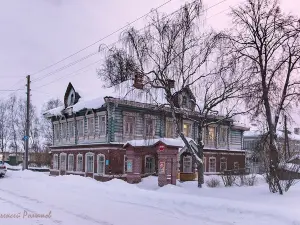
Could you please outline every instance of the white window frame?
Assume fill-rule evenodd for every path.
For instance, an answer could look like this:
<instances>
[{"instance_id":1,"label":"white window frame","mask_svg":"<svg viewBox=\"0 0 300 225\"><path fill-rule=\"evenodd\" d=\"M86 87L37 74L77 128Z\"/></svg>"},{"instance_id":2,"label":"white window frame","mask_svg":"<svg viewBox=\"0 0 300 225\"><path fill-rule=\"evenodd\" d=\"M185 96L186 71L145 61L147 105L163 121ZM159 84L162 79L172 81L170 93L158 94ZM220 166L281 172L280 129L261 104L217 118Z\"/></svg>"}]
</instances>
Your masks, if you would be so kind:
<instances>
[{"instance_id":1,"label":"white window frame","mask_svg":"<svg viewBox=\"0 0 300 225\"><path fill-rule=\"evenodd\" d=\"M238 170L239 168L239 162L235 161L234 164L234 170ZM236 167L236 165L237 165L237 166Z\"/></svg>"},{"instance_id":2,"label":"white window frame","mask_svg":"<svg viewBox=\"0 0 300 225\"><path fill-rule=\"evenodd\" d=\"M106 158L104 154L98 154L97 157L97 174L100 175L104 175L105 173L105 171L106 167L105 169L106 165ZM99 164L100 160L100 157L103 157L103 167L102 165L103 172L100 172Z\"/></svg>"},{"instance_id":3,"label":"white window frame","mask_svg":"<svg viewBox=\"0 0 300 225\"><path fill-rule=\"evenodd\" d=\"M59 170L59 155L58 154L54 154L53 157L53 169L55 170Z\"/></svg>"},{"instance_id":4,"label":"white window frame","mask_svg":"<svg viewBox=\"0 0 300 225\"><path fill-rule=\"evenodd\" d=\"M220 160L220 172L222 172L226 170L227 170L227 158L225 157L221 157ZM226 165L224 170L222 170L222 164L224 163ZM222 162L223 159L225 159L225 163L224 161Z\"/></svg>"},{"instance_id":5,"label":"white window frame","mask_svg":"<svg viewBox=\"0 0 300 225\"><path fill-rule=\"evenodd\" d=\"M123 120L124 125L123 126L123 132L124 136L128 136L132 137L130 136L134 137L135 135L135 131L136 117L133 115L124 115ZM126 122L128 118L128 117L132 117L133 119L132 129L132 133L127 133L126 130Z\"/></svg>"},{"instance_id":6,"label":"white window frame","mask_svg":"<svg viewBox=\"0 0 300 225\"><path fill-rule=\"evenodd\" d=\"M219 127L218 142L219 144L224 145L228 144L228 127L222 126ZM222 141L221 138L221 130L225 130L226 131L225 140L226 141Z\"/></svg>"},{"instance_id":7,"label":"white window frame","mask_svg":"<svg viewBox=\"0 0 300 225\"><path fill-rule=\"evenodd\" d=\"M74 139L75 137L75 124L74 119L69 119L71 120L68 120L67 128L68 132L68 135L69 139ZM72 133L70 129L70 127L71 129L71 125L72 123L73 131Z\"/></svg>"},{"instance_id":8,"label":"white window frame","mask_svg":"<svg viewBox=\"0 0 300 225\"><path fill-rule=\"evenodd\" d=\"M152 174L156 172L156 171L155 167L156 169L155 157L152 155L146 155L145 158L144 168L145 168L145 174ZM153 160L153 164L152 167L153 167L151 171L149 172L150 171L146 171L147 169L147 158L151 158Z\"/></svg>"},{"instance_id":9,"label":"white window frame","mask_svg":"<svg viewBox=\"0 0 300 225\"><path fill-rule=\"evenodd\" d=\"M78 138L84 138L85 134L85 121L84 117L83 117L76 119L76 125ZM79 124L82 123L82 135L80 135L80 129L78 128L80 128Z\"/></svg>"},{"instance_id":10,"label":"white window frame","mask_svg":"<svg viewBox=\"0 0 300 225\"><path fill-rule=\"evenodd\" d=\"M106 131L107 127L105 126L107 126L106 115L100 115L102 114L98 115L97 114L98 122L98 130L99 134L101 137L106 136ZM104 116L104 131L102 134L101 129L102 125L101 127L102 119Z\"/></svg>"},{"instance_id":11,"label":"white window frame","mask_svg":"<svg viewBox=\"0 0 300 225\"><path fill-rule=\"evenodd\" d=\"M60 123L60 131L61 139L67 139L68 135L67 130L68 129L67 120L61 120Z\"/></svg>"},{"instance_id":12,"label":"white window frame","mask_svg":"<svg viewBox=\"0 0 300 225\"><path fill-rule=\"evenodd\" d=\"M216 172L216 157L209 157L209 163L208 161L209 165L209 172ZM214 167L214 171L212 170L210 161L211 159L215 160Z\"/></svg>"},{"instance_id":13,"label":"white window frame","mask_svg":"<svg viewBox=\"0 0 300 225\"><path fill-rule=\"evenodd\" d=\"M79 172L83 172L83 161L84 159L82 154L77 154L76 159L76 171ZM81 169L80 171L78 167L79 167L78 164L79 166L78 159L80 155L81 157L81 167L80 165Z\"/></svg>"},{"instance_id":14,"label":"white window frame","mask_svg":"<svg viewBox=\"0 0 300 225\"><path fill-rule=\"evenodd\" d=\"M85 172L88 173L93 173L94 175L94 168L95 154L91 152L89 152L85 154ZM89 172L88 169L88 159L87 161L88 156L92 156L93 157L92 164L92 172Z\"/></svg>"},{"instance_id":15,"label":"white window frame","mask_svg":"<svg viewBox=\"0 0 300 225\"><path fill-rule=\"evenodd\" d=\"M156 126L155 122L155 118L153 118L149 116L147 118L146 116L144 120L145 126L145 136L148 137L153 137L155 134L155 130ZM151 134L147 134L147 120L151 120L152 124L152 132Z\"/></svg>"},{"instance_id":16,"label":"white window frame","mask_svg":"<svg viewBox=\"0 0 300 225\"><path fill-rule=\"evenodd\" d=\"M74 171L74 154L69 154L68 157L68 171ZM73 157L73 162L71 165L70 162L70 157Z\"/></svg>"},{"instance_id":17,"label":"white window frame","mask_svg":"<svg viewBox=\"0 0 300 225\"><path fill-rule=\"evenodd\" d=\"M95 119L94 115L91 115L86 117L87 123L87 136L88 136L90 137L95 135ZM91 132L90 129L90 120L91 120L93 121L92 126L93 126Z\"/></svg>"},{"instance_id":18,"label":"white window frame","mask_svg":"<svg viewBox=\"0 0 300 225\"><path fill-rule=\"evenodd\" d=\"M193 130L193 123L192 122L187 120L183 120L182 125L182 131L184 134L184 125L187 124L190 128L187 135L183 134L187 137L188 137L192 138Z\"/></svg>"},{"instance_id":19,"label":"white window frame","mask_svg":"<svg viewBox=\"0 0 300 225\"><path fill-rule=\"evenodd\" d=\"M183 173L193 173L193 167L192 169L193 163L192 156L188 155L187 156L183 156L182 163L182 169ZM184 165L188 162L190 165L188 169L185 168L188 168ZM189 159L188 160L188 161L185 160Z\"/></svg>"},{"instance_id":20,"label":"white window frame","mask_svg":"<svg viewBox=\"0 0 300 225\"><path fill-rule=\"evenodd\" d=\"M65 153L60 153L60 158L59 156L60 160L60 166L59 166L61 171L66 171L67 167L66 168L67 164L67 154ZM65 158L64 167L62 167L62 156L66 157Z\"/></svg>"},{"instance_id":21,"label":"white window frame","mask_svg":"<svg viewBox=\"0 0 300 225\"><path fill-rule=\"evenodd\" d=\"M167 118L166 120L165 129L165 136L168 138L174 138L175 134L174 136L175 132L175 128L173 120L171 118ZM171 132L170 136L169 134L168 136L168 126L170 126L170 128L169 128Z\"/></svg>"},{"instance_id":22,"label":"white window frame","mask_svg":"<svg viewBox=\"0 0 300 225\"><path fill-rule=\"evenodd\" d=\"M54 135L54 139L55 141L60 140L60 126L59 122L54 122L53 124L53 128L54 132L53 130Z\"/></svg>"}]
</instances>

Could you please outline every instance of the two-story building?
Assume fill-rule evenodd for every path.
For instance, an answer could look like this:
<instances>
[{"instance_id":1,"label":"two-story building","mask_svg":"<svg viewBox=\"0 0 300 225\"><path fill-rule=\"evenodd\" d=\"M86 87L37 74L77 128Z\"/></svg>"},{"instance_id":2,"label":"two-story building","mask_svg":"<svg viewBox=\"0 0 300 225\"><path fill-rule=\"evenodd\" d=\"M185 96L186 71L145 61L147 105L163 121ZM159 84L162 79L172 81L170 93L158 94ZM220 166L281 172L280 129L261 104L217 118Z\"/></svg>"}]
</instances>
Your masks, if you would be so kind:
<instances>
[{"instance_id":1,"label":"two-story building","mask_svg":"<svg viewBox=\"0 0 300 225\"><path fill-rule=\"evenodd\" d=\"M151 174L157 174L163 167L157 149L162 147L168 150L172 156L171 164L177 166L181 173L195 173L195 165L190 155L185 151L183 143L176 133L174 124L169 107L160 107L167 103L163 90L153 89L146 91L133 88L133 81L129 80L116 87L99 90L99 98L91 100L83 100L70 82L65 93L63 106L45 112L44 116L51 120L53 125L54 142L51 148L53 159L51 175L77 174L92 177L98 180L108 180L114 177L126 178L129 173L139 174L135 182L139 181L141 177ZM223 170L245 167L245 154L242 149L243 141L243 132L248 129L238 125L231 119L224 119L222 123L209 126L203 130L205 138L204 161L204 170L206 174L216 174ZM188 88L177 97L178 116L182 131L189 140L195 140L197 136L197 121L201 116L190 100L195 98ZM219 117L212 115L210 120L219 120ZM163 156L167 161L169 156Z\"/></svg>"}]
</instances>

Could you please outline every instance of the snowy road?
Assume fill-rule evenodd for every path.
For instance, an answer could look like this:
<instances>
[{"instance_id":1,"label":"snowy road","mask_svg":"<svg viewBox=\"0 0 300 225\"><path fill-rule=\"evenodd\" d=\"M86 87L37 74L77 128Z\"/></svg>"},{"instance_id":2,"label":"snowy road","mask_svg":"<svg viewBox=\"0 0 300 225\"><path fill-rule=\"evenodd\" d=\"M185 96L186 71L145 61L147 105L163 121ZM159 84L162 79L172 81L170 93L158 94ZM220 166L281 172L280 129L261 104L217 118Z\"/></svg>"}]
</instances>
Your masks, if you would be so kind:
<instances>
[{"instance_id":1,"label":"snowy road","mask_svg":"<svg viewBox=\"0 0 300 225\"><path fill-rule=\"evenodd\" d=\"M50 177L44 174L26 171L24 172L9 172L8 177L0 180L0 224L11 225L33 225L37 224L42 225L58 224L63 225L75 224L96 225L135 225L170 224L174 225L189 224L219 225L241 224L245 225L260 224L289 225L287 224L300 225L300 219L297 213L297 209L300 197L295 198L300 192L298 186L295 195L275 196L268 193L265 187L243 188L235 188L229 189L225 188L211 189L206 188L200 191L193 186L175 187L170 186L154 190L145 190L155 188L155 178L150 178L144 183L138 185L131 185L119 180L103 183L91 179L74 176ZM39 219L27 217L23 218L24 214L48 214L52 217ZM1 218L1 215L19 213L21 217L16 219Z\"/></svg>"}]
</instances>

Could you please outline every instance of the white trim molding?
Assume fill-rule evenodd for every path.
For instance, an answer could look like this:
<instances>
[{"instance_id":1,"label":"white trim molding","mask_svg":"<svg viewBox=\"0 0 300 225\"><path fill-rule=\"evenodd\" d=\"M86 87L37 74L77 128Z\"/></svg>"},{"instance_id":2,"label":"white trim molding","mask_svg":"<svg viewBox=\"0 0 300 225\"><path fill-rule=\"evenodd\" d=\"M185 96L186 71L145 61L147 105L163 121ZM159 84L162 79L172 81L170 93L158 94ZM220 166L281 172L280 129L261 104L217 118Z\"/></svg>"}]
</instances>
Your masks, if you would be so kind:
<instances>
[{"instance_id":1,"label":"white trim molding","mask_svg":"<svg viewBox=\"0 0 300 225\"><path fill-rule=\"evenodd\" d=\"M100 154L97 155L97 175L101 176L105 175L106 163L106 159L105 155L100 153ZM99 167L100 157L103 157L103 163L102 167L104 168L102 168L103 172L100 172L99 169L100 169Z\"/></svg>"}]
</instances>

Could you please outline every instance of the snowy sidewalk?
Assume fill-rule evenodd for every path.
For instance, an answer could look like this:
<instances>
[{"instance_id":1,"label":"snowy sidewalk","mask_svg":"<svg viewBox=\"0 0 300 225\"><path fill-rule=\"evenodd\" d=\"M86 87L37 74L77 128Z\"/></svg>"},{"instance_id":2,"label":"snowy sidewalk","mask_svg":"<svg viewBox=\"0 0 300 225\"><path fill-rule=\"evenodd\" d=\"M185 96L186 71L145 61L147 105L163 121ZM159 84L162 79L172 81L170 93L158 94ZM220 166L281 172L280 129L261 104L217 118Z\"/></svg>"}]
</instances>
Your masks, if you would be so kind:
<instances>
[{"instance_id":1,"label":"snowy sidewalk","mask_svg":"<svg viewBox=\"0 0 300 225\"><path fill-rule=\"evenodd\" d=\"M45 225L56 224L67 225L71 224L100 225L140 225L167 224L178 225L187 224L191 225L196 224L212 225L221 224L239 224L248 225L270 224L274 225L285 224L300 225L300 220L297 210L300 198L300 186L292 188L291 192L284 196L272 195L265 186L236 188L217 188L213 189L205 188L198 190L193 183L178 184L182 187L167 186L159 189L155 186L156 178L146 178L143 183L136 185L131 185L119 180L115 180L104 183L98 182L92 179L75 176L50 177L42 173L26 171L15 172L9 171L6 178L0 180L0 214L19 213L23 216L24 212L30 214L48 214L51 210L51 218L35 219L24 218L10 219L0 218L0 224L10 225L17 224L27 225L36 224Z\"/></svg>"}]
</instances>

